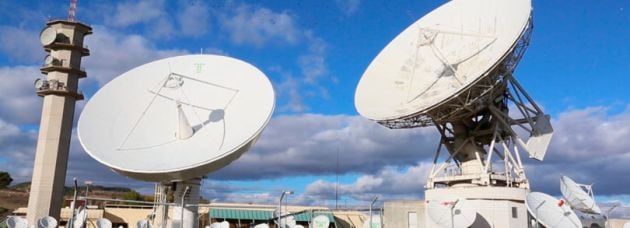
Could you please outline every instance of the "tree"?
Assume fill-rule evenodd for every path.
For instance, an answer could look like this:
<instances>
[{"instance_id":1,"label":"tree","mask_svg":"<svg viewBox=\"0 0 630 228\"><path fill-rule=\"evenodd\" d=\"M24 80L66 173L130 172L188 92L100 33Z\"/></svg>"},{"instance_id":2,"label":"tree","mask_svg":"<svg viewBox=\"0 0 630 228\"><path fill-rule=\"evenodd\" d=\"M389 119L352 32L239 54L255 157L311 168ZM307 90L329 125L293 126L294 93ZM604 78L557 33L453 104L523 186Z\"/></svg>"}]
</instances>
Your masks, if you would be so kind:
<instances>
[{"instance_id":1,"label":"tree","mask_svg":"<svg viewBox=\"0 0 630 228\"><path fill-rule=\"evenodd\" d=\"M134 200L138 201L143 200L143 198L141 194L135 191L131 190L132 191L124 192L122 196L124 200Z\"/></svg>"},{"instance_id":2,"label":"tree","mask_svg":"<svg viewBox=\"0 0 630 228\"><path fill-rule=\"evenodd\" d=\"M0 189L3 189L9 186L13 180L8 172L0 172Z\"/></svg>"}]
</instances>

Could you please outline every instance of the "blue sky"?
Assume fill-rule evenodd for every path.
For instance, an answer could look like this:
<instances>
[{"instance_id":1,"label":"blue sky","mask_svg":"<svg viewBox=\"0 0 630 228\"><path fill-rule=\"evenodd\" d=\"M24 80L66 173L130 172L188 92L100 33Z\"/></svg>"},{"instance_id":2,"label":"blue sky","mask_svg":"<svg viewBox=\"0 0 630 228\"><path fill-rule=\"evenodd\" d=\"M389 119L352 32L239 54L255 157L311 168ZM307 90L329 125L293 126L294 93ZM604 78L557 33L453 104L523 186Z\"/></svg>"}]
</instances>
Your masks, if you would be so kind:
<instances>
[{"instance_id":1,"label":"blue sky","mask_svg":"<svg viewBox=\"0 0 630 228\"><path fill-rule=\"evenodd\" d=\"M99 87L121 73L146 62L170 56L202 52L227 55L247 61L261 69L272 81L278 97L274 118L258 144L238 161L209 177L205 182L205 197L226 201L274 202L281 189L289 188L298 191L293 202L331 205L331 191L337 170L333 159L340 152L340 191L344 200L358 205L375 194L387 198L421 198L426 170L437 142L437 134L433 128L395 131L385 129L358 116L353 103L356 85L365 68L385 45L406 27L446 1L376 1L354 0L306 1L97 1L79 1L77 18L93 26L94 34L85 38L93 55L83 59L89 78L81 80L81 88L89 98ZM630 162L630 97L627 92L630 72L630 26L630 2L621 0L601 1L584 1L534 0L534 34L530 45L516 72L517 78L538 103L553 117L556 132L546 163L527 162L534 189L558 195L559 173L568 174L583 182L596 182L596 192L607 201L618 199L628 203L630 184L617 181L613 176L630 174L630 169L622 162ZM33 92L31 84L39 75L38 68L45 55L37 39L46 19L67 17L68 1L10 1L0 1L0 77L4 82L0 87L0 163L21 181L29 180L42 101ZM74 139L72 146L68 179L77 176L105 184L123 184L147 191L152 185L120 177L89 158ZM83 101L77 105L79 115ZM606 165L599 171L588 171Z\"/></svg>"}]
</instances>

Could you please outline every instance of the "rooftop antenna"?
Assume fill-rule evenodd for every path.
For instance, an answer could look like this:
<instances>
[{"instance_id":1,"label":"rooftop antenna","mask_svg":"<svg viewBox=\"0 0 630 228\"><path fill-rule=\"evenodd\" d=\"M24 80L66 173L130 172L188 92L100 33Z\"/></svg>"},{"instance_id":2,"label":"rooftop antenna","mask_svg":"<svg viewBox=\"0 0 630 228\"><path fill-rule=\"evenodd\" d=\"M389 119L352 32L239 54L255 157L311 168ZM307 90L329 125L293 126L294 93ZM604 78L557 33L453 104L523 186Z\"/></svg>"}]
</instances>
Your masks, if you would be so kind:
<instances>
[{"instance_id":1,"label":"rooftop antenna","mask_svg":"<svg viewBox=\"0 0 630 228\"><path fill-rule=\"evenodd\" d=\"M70 5L68 15L68 21L73 22L74 22L76 18L77 2L79 0L70 0Z\"/></svg>"}]
</instances>

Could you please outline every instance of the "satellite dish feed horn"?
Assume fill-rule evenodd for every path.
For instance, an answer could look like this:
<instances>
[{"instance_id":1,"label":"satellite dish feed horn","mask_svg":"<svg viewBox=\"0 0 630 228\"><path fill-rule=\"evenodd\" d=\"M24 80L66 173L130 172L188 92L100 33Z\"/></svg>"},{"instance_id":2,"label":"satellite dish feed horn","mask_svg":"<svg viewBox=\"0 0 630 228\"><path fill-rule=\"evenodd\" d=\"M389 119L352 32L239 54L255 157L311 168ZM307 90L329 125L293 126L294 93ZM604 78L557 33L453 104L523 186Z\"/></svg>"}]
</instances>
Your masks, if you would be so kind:
<instances>
[{"instance_id":1,"label":"satellite dish feed horn","mask_svg":"<svg viewBox=\"0 0 630 228\"><path fill-rule=\"evenodd\" d=\"M189 122L183 110L182 111L182 107L181 103L177 102L178 120L178 127L177 138L181 140L187 139L191 137L192 136L194 132L192 127Z\"/></svg>"}]
</instances>

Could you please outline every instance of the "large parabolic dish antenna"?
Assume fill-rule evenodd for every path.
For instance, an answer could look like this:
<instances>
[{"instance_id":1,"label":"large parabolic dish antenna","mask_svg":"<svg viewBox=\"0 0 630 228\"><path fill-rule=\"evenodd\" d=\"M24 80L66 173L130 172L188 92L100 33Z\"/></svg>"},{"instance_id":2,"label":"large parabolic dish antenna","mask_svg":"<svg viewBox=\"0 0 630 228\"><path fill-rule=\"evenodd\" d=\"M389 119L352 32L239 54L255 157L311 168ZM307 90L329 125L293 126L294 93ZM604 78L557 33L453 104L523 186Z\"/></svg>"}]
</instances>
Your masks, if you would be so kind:
<instances>
[{"instance_id":1,"label":"large parabolic dish antenna","mask_svg":"<svg viewBox=\"0 0 630 228\"><path fill-rule=\"evenodd\" d=\"M112 80L97 92L86 105L78 122L78 131L80 142L91 157L122 174L136 179L148 181L176 181L199 177L225 166L239 157L255 142L268 122L273 112L275 99L271 83L265 75L255 67L245 62L229 57L214 55L186 55L158 60L133 69Z\"/></svg>"},{"instance_id":2,"label":"large parabolic dish antenna","mask_svg":"<svg viewBox=\"0 0 630 228\"><path fill-rule=\"evenodd\" d=\"M359 114L376 121L383 121L415 117L419 115L430 115L431 109L445 103L463 93L475 83L491 74L492 70L515 49L517 41L527 29L530 16L531 4L530 0L482 0L476 1L457 0L448 2L420 19L406 29L387 45L371 63L360 80L355 97L355 104Z\"/></svg>"}]
</instances>

